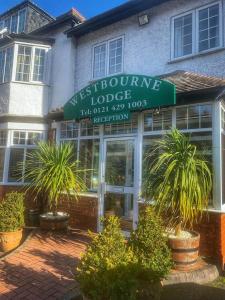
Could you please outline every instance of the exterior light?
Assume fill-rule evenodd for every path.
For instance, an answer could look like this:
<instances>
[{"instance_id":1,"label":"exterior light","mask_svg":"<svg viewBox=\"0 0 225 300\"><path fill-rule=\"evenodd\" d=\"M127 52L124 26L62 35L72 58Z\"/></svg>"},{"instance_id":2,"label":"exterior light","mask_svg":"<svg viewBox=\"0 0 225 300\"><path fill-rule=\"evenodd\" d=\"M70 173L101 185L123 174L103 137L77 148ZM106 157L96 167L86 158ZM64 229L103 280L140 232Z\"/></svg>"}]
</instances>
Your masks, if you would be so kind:
<instances>
[{"instance_id":1,"label":"exterior light","mask_svg":"<svg viewBox=\"0 0 225 300\"><path fill-rule=\"evenodd\" d=\"M145 25L149 23L149 16L146 14L138 16L139 27L140 26L141 26Z\"/></svg>"}]
</instances>

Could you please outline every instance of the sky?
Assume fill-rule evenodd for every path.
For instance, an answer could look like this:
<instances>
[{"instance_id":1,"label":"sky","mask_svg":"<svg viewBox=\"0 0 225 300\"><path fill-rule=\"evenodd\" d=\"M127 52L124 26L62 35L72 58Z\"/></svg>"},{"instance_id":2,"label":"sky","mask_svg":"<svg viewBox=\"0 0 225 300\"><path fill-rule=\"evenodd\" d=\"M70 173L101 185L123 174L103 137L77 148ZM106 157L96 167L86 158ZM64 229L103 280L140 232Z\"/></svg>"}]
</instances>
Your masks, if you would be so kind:
<instances>
[{"instance_id":1,"label":"sky","mask_svg":"<svg viewBox=\"0 0 225 300\"><path fill-rule=\"evenodd\" d=\"M130 0L34 0L33 2L40 7L45 10L53 16L58 16L68 11L73 7L77 9L83 15L87 18L89 18L105 11L129 1ZM23 1L21 0L0 0L0 14Z\"/></svg>"}]
</instances>

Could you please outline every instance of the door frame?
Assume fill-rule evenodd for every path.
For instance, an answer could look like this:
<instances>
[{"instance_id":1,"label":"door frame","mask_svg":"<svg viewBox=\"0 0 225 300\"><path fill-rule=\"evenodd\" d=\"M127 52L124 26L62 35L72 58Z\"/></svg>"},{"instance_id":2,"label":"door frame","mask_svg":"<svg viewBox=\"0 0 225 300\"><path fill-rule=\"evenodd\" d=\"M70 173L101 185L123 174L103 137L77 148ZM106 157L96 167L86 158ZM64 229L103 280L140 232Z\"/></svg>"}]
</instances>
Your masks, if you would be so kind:
<instances>
[{"instance_id":1,"label":"door frame","mask_svg":"<svg viewBox=\"0 0 225 300\"><path fill-rule=\"evenodd\" d=\"M104 199L106 183L105 182L105 174L106 160L107 142L112 141L122 141L133 140L134 144L134 184L132 188L127 187L126 189L129 191L134 190L131 192L133 195L133 228L136 228L136 226L138 219L138 207L139 185L139 154L138 139L137 135L131 135L127 136L126 134L126 136L104 137L100 146L100 182L98 192L98 222L97 227L99 232L102 231L101 219L104 215ZM120 193L119 189L117 193ZM118 189L120 188L119 186Z\"/></svg>"}]
</instances>

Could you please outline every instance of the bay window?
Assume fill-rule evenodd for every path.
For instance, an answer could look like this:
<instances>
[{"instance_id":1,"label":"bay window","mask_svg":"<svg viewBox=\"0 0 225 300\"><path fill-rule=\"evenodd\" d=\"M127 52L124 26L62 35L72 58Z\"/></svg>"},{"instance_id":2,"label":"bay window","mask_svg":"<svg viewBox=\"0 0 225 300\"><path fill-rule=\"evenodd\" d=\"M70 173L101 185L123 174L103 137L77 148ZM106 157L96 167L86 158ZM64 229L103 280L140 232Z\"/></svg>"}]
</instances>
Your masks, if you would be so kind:
<instances>
[{"instance_id":1,"label":"bay window","mask_svg":"<svg viewBox=\"0 0 225 300\"><path fill-rule=\"evenodd\" d=\"M172 59L187 56L193 54L201 53L208 50L217 48L222 47L222 18L221 14L222 10L221 2L216 2L216 3L205 6L182 15L172 18Z\"/></svg>"},{"instance_id":2,"label":"bay window","mask_svg":"<svg viewBox=\"0 0 225 300\"><path fill-rule=\"evenodd\" d=\"M121 73L123 70L123 38L121 37L105 42L104 42L98 45L94 46L93 51L93 78L99 78L104 77L110 75Z\"/></svg>"}]
</instances>

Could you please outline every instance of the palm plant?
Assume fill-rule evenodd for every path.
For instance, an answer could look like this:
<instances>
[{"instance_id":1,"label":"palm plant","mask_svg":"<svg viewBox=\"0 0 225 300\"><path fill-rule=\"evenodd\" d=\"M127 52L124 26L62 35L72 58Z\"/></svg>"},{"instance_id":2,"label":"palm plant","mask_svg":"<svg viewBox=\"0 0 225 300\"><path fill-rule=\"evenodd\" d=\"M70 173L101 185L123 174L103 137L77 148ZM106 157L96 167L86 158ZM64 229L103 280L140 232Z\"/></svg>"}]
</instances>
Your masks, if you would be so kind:
<instances>
[{"instance_id":1,"label":"palm plant","mask_svg":"<svg viewBox=\"0 0 225 300\"><path fill-rule=\"evenodd\" d=\"M58 145L40 142L37 149L27 154L27 159L25 169L25 176L24 174L25 181L29 182L26 189L34 192L38 195L43 193L47 195L49 208L56 214L58 202L62 192L68 197L72 196L77 200L78 193L85 190L86 186L80 174L85 171L79 169L78 162L74 160L74 149L71 143L66 143Z\"/></svg>"},{"instance_id":2,"label":"palm plant","mask_svg":"<svg viewBox=\"0 0 225 300\"><path fill-rule=\"evenodd\" d=\"M208 163L197 151L196 146L190 143L190 139L176 129L173 130L156 143L155 149L151 152L149 157L151 162L145 175L144 189L143 193L146 198L154 199L156 210L168 218L169 225L174 228L176 235L180 235L182 227L190 226L202 216L202 212L208 205L208 201L211 193L212 185L212 174Z\"/></svg>"}]
</instances>

